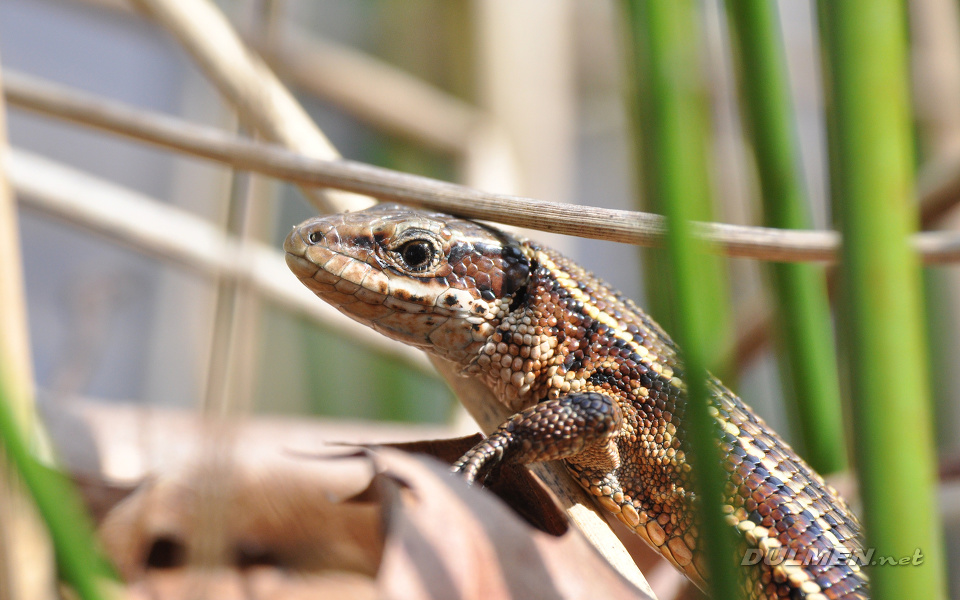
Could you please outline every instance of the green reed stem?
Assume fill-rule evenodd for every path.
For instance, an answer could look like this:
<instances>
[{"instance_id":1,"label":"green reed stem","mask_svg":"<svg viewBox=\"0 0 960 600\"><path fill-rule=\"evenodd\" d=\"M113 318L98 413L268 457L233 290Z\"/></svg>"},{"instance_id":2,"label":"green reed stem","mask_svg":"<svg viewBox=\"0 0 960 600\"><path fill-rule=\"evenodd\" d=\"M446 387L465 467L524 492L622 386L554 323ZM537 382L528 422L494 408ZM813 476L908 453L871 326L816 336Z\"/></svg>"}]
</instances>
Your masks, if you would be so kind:
<instances>
[{"instance_id":1,"label":"green reed stem","mask_svg":"<svg viewBox=\"0 0 960 600\"><path fill-rule=\"evenodd\" d=\"M735 548L731 530L723 521L723 476L715 422L708 412L709 396L706 377L709 360L719 354L721 325L720 310L723 286L715 284L721 280L716 259L706 254L692 236L691 220L708 218L710 198L707 181L705 108L701 81L696 4L690 0L629 0L625 3L630 22L638 99L638 122L642 143L640 157L647 198L668 217L667 274L659 287L671 289L675 312L673 329L683 353L688 399L687 414L690 453L701 510L700 547L705 553L713 599L737 599L738 583L734 564Z\"/></svg>"},{"instance_id":2,"label":"green reed stem","mask_svg":"<svg viewBox=\"0 0 960 600\"><path fill-rule=\"evenodd\" d=\"M21 477L51 535L59 569L64 579L83 600L102 600L108 597L102 586L104 579L113 576L97 549L98 545L93 535L92 525L76 492L63 475L40 464L30 453L24 434L19 428L9 401L6 382L0 378L0 446Z\"/></svg>"},{"instance_id":3,"label":"green reed stem","mask_svg":"<svg viewBox=\"0 0 960 600\"><path fill-rule=\"evenodd\" d=\"M831 131L834 210L844 238L842 254L843 330L851 368L856 454L868 548L874 548L877 557L907 558L922 553L920 565L867 567L874 600L907 598L942 599L946 597L941 527L935 495L935 461L922 319L921 280L918 262L906 239L917 227L917 208L912 202L914 187L904 4L896 0L821 0L819 6L826 50Z\"/></svg>"},{"instance_id":4,"label":"green reed stem","mask_svg":"<svg viewBox=\"0 0 960 600\"><path fill-rule=\"evenodd\" d=\"M764 225L779 228L810 229L812 225L802 179L785 56L775 2L748 0L726 0L726 4L740 85L744 122L752 144L760 182L764 212ZM777 299L779 334L784 359L781 363L784 392L799 425L799 447L810 464L822 474L844 470L846 462L836 355L823 266L798 263L773 263L771 272Z\"/></svg>"}]
</instances>

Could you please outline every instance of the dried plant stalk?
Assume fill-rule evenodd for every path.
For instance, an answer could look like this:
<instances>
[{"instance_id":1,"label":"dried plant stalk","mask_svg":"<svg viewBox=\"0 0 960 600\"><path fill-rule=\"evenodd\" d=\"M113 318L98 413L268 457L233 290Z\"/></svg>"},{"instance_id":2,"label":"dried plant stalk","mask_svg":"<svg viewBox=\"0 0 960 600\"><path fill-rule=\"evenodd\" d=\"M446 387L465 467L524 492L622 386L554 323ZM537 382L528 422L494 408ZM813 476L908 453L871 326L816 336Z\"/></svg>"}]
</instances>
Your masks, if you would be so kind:
<instances>
[{"instance_id":1,"label":"dried plant stalk","mask_svg":"<svg viewBox=\"0 0 960 600\"><path fill-rule=\"evenodd\" d=\"M489 192L347 160L330 161L313 159L270 145L247 140L219 130L139 109L22 75L8 75L4 88L10 104L109 131L168 148L305 185L336 188L391 201L548 232L647 246L662 245L666 226L662 216L649 213L556 203ZM841 238L835 231L791 230L713 223L699 223L695 233L707 242L712 251L735 257L774 261L835 261ZM960 234L947 231L927 231L916 234L911 241L926 264L943 264L960 261ZM942 186L960 190L960 165L956 165L952 177L941 179ZM923 194L932 196L943 193L942 187Z\"/></svg>"},{"instance_id":2,"label":"dried plant stalk","mask_svg":"<svg viewBox=\"0 0 960 600\"><path fill-rule=\"evenodd\" d=\"M322 159L335 159L341 156L292 95L258 56L246 47L219 9L207 0L131 0L139 9L161 24L175 36L183 47L197 62L211 81L237 109L243 119L251 123L265 138L306 156ZM321 212L338 212L350 209L354 210L372 204L370 200L344 194L326 194L313 190L303 190L309 199Z\"/></svg>"},{"instance_id":3,"label":"dried plant stalk","mask_svg":"<svg viewBox=\"0 0 960 600\"><path fill-rule=\"evenodd\" d=\"M291 27L271 46L264 49L264 54L274 68L293 84L318 97L326 99L379 129L408 137L428 147L459 155L466 154L476 130L495 126L486 114L465 102L429 85L423 81L388 64L356 51L331 42L313 38Z\"/></svg>"},{"instance_id":4,"label":"dried plant stalk","mask_svg":"<svg viewBox=\"0 0 960 600\"><path fill-rule=\"evenodd\" d=\"M20 430L28 436L37 431L33 401L33 372L28 331L16 204L5 172L0 170L0 333L0 381ZM7 600L20 600L55 597L56 574L49 539L42 524L19 479L12 471L5 456L0 452L0 598ZM0 98L0 164L5 164L9 149L7 144L4 103Z\"/></svg>"}]
</instances>

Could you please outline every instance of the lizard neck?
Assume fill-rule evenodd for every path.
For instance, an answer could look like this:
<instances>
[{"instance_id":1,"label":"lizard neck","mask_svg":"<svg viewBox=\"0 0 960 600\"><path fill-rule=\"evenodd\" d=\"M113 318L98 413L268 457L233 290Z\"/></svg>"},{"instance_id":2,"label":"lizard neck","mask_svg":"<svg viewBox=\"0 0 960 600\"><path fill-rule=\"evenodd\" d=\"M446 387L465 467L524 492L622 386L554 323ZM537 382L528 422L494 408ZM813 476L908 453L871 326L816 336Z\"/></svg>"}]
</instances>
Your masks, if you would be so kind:
<instances>
[{"instance_id":1,"label":"lizard neck","mask_svg":"<svg viewBox=\"0 0 960 600\"><path fill-rule=\"evenodd\" d=\"M521 410L542 400L577 391L595 371L619 372L622 356L641 360L668 382L674 375L672 367L676 365L676 351L668 336L629 300L609 288L605 283L557 253L529 245L527 250L531 259L530 279L524 295L494 326L493 332L466 371L481 376L498 398L514 410Z\"/></svg>"}]
</instances>

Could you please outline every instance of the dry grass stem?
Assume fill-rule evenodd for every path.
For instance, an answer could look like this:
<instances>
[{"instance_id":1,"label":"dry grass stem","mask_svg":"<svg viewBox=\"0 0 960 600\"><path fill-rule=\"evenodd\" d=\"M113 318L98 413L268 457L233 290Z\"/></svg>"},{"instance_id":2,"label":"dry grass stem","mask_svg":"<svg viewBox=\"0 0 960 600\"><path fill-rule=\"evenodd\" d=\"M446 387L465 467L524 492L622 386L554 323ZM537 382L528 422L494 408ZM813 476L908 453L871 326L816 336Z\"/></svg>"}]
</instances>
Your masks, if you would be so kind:
<instances>
[{"instance_id":1,"label":"dry grass stem","mask_svg":"<svg viewBox=\"0 0 960 600\"><path fill-rule=\"evenodd\" d=\"M23 285L22 260L20 254L20 238L15 199L9 184L7 173L0 171L0 330L3 334L0 338L0 371L21 428L26 432L34 428L34 409L33 404L34 384L26 305L26 297ZM0 99L0 165L10 151L7 143L5 119L6 115L2 99Z\"/></svg>"},{"instance_id":2,"label":"dry grass stem","mask_svg":"<svg viewBox=\"0 0 960 600\"><path fill-rule=\"evenodd\" d=\"M38 429L33 401L34 383L22 270L17 208L5 169L0 169L0 333L0 383L5 389L5 397L23 435L35 440ZM21 482L13 471L4 454L0 451L0 597L4 600L25 600L35 598L54 598L56 575L49 538ZM11 152L7 144L5 105L0 98L0 165Z\"/></svg>"},{"instance_id":3,"label":"dry grass stem","mask_svg":"<svg viewBox=\"0 0 960 600\"><path fill-rule=\"evenodd\" d=\"M543 231L648 246L662 245L666 223L661 216L648 213L564 204L493 193L350 161L327 161L310 158L278 147L240 138L217 129L142 110L26 76L9 74L3 86L10 104L168 148L305 185L330 187L406 204ZM790 230L701 222L697 232L716 251L729 256L774 261L835 261L841 238L833 231ZM960 234L945 232L918 232L912 241L926 264L940 264L960 261ZM941 178L941 185L960 188L960 167L956 167L952 178ZM941 187L926 193L925 197L943 193Z\"/></svg>"},{"instance_id":4,"label":"dry grass stem","mask_svg":"<svg viewBox=\"0 0 960 600\"><path fill-rule=\"evenodd\" d=\"M208 0L131 0L137 7L172 33L213 83L238 111L243 119L249 122L266 138L302 155L320 159L335 159L340 155L297 101L260 58L246 47L220 10ZM319 210L329 212L357 209L370 204L369 200L342 194L329 194L311 190L304 192Z\"/></svg>"},{"instance_id":5,"label":"dry grass stem","mask_svg":"<svg viewBox=\"0 0 960 600\"><path fill-rule=\"evenodd\" d=\"M344 337L355 341L375 351L402 361L422 372L433 372L423 355L347 319L325 303L319 301L290 274L281 252L261 243L251 242L241 244L204 220L150 198L42 158L14 149L8 159L8 172L24 207L39 211L56 219L88 228L108 238L211 277L217 276L244 282L264 298L290 311L305 316Z\"/></svg>"},{"instance_id":6,"label":"dry grass stem","mask_svg":"<svg viewBox=\"0 0 960 600\"><path fill-rule=\"evenodd\" d=\"M329 102L380 130L409 139L435 150L452 154L468 164L464 167L467 172L478 150L483 154L486 140L495 140L498 148L510 148L501 127L482 110L386 62L352 48L327 40L318 38L298 29L293 23L277 24L283 36L271 35L264 41L250 40L251 45L259 51L275 72L294 87ZM132 10L126 0L81 0L87 4L128 13ZM382 102L386 96L391 102Z\"/></svg>"},{"instance_id":7,"label":"dry grass stem","mask_svg":"<svg viewBox=\"0 0 960 600\"><path fill-rule=\"evenodd\" d=\"M340 155L292 95L255 54L247 49L217 6L205 0L136 0L132 3L173 34L211 81L238 111L242 122L252 124L259 134L292 150L317 158L336 158ZM225 279L218 281L211 350L203 406L204 425L209 434L202 453L205 460L216 466L200 490L197 508L203 516L192 534L194 555L192 559L199 564L218 564L226 551L225 540L226 524L222 509L223 491L229 487L237 416L247 408L252 381L244 381L244 376L253 373L255 326L259 305L246 280ZM361 207L369 202L342 194L313 189L304 191L305 196L320 210L335 210ZM228 213L249 209L250 204L241 200L239 194L247 193L248 174L234 174ZM251 227L231 225L231 232L241 248L251 241Z\"/></svg>"},{"instance_id":8,"label":"dry grass stem","mask_svg":"<svg viewBox=\"0 0 960 600\"><path fill-rule=\"evenodd\" d=\"M409 138L433 149L458 155L466 154L476 130L494 126L486 114L469 104L426 83L422 80L384 62L341 45L314 38L289 27L275 46L263 49L263 53L275 70L294 85L313 95L331 102L381 130Z\"/></svg>"}]
</instances>

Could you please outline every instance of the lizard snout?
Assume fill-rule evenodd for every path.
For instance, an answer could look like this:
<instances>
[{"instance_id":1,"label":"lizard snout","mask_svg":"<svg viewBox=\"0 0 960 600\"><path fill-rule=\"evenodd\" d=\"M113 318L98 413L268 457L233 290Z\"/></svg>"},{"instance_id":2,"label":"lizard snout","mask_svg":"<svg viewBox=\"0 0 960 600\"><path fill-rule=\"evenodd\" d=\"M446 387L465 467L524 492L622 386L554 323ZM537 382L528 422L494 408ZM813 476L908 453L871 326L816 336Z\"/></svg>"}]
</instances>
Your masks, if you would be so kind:
<instances>
[{"instance_id":1,"label":"lizard snout","mask_svg":"<svg viewBox=\"0 0 960 600\"><path fill-rule=\"evenodd\" d=\"M303 256L305 254L307 247L323 242L327 233L331 229L329 225L320 219L312 219L294 227L285 240L283 246L285 252L299 256Z\"/></svg>"}]
</instances>

